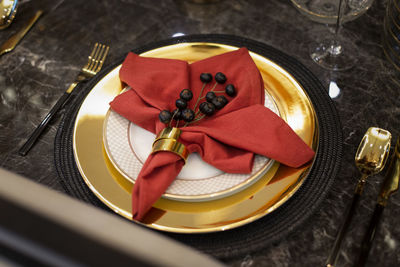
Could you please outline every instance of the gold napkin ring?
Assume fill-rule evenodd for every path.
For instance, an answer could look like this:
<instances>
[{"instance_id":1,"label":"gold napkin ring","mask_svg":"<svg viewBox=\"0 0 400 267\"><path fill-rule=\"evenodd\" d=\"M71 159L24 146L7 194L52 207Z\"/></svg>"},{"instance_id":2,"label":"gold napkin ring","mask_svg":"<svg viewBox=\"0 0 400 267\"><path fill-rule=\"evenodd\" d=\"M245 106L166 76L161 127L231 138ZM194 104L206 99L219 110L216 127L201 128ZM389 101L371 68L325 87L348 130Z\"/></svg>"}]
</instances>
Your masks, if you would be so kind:
<instances>
[{"instance_id":1,"label":"gold napkin ring","mask_svg":"<svg viewBox=\"0 0 400 267\"><path fill-rule=\"evenodd\" d=\"M168 151L176 154L182 158L185 162L186 163L187 158L189 154L188 149L187 151L186 146L179 142L178 139L182 131L178 128L172 127L167 127L162 130L157 136L157 137L153 143L152 148L152 153L154 153L160 151Z\"/></svg>"},{"instance_id":2,"label":"gold napkin ring","mask_svg":"<svg viewBox=\"0 0 400 267\"><path fill-rule=\"evenodd\" d=\"M178 128L174 127L167 127L160 131L156 137L155 141L153 143L153 147L158 140L165 139L173 139L178 140L180 136L181 132L182 131Z\"/></svg>"}]
</instances>

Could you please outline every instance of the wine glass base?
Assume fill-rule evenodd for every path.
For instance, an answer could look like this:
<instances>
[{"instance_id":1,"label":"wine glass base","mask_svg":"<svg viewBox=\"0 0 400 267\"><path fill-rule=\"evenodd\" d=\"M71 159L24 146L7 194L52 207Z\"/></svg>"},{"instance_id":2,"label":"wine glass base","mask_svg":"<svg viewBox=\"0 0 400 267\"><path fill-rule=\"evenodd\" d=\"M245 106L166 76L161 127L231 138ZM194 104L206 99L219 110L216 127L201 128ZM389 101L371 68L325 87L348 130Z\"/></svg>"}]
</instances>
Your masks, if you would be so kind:
<instances>
[{"instance_id":1,"label":"wine glass base","mask_svg":"<svg viewBox=\"0 0 400 267\"><path fill-rule=\"evenodd\" d=\"M310 55L314 62L315 62L322 67L329 70L340 71L347 70L351 68L356 64L357 60L356 56L357 50L355 46L351 43L347 41L343 40L326 40L320 43L314 43L310 45Z\"/></svg>"}]
</instances>

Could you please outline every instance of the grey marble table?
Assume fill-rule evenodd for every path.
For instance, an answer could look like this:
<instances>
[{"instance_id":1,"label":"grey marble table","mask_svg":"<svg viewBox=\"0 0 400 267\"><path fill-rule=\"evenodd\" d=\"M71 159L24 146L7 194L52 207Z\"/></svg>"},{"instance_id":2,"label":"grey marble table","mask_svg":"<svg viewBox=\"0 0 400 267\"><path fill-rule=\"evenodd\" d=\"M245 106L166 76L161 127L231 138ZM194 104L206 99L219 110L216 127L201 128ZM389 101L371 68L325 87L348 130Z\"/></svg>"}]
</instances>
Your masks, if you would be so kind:
<instances>
[{"instance_id":1,"label":"grey marble table","mask_svg":"<svg viewBox=\"0 0 400 267\"><path fill-rule=\"evenodd\" d=\"M177 0L152 1L148 0L68 0L52 12L43 16L14 51L0 57L0 167L10 170L51 188L63 192L56 173L53 158L53 141L62 114L56 118L31 152L25 157L18 156L17 151L26 138L68 86L86 60L86 55L96 41L100 41L111 46L108 63L119 58L132 48L151 42L169 38L176 34L221 33L242 36L268 44L294 57L310 69L320 80L328 92L331 84L336 84L341 93L332 96L338 110L343 127L344 144L343 163L332 190L319 210L305 223L279 242L260 251L231 260L227 264L234 266L320 266L324 264L346 204L349 202L359 174L353 163L354 155L361 138L368 127L377 126L390 130L396 139L400 133L400 111L399 74L383 55L381 42L386 1L376 0L370 10L361 17L344 25L343 35L358 46L358 64L347 72L332 72L322 69L310 59L308 47L311 42L326 37L330 30L327 26L312 21L302 15L294 8L289 0L233 0L205 6ZM392 197L387 207L367 266L398 266L400 262L400 229L396 226L400 221L400 194ZM344 242L339 260L340 266L350 266L354 263L364 231L375 204L383 175L377 175L369 179L351 231ZM0 41L4 41L30 17L38 6L51 6L55 1L22 1L15 21L10 28L0 32Z\"/></svg>"}]
</instances>

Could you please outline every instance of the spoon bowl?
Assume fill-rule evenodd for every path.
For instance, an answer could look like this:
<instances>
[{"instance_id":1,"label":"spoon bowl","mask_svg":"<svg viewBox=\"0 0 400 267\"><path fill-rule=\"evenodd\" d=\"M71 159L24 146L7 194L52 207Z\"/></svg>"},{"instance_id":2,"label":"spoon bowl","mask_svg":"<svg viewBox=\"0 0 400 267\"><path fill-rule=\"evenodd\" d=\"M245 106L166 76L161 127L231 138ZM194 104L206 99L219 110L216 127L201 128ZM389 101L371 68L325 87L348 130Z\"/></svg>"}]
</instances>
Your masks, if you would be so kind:
<instances>
[{"instance_id":1,"label":"spoon bowl","mask_svg":"<svg viewBox=\"0 0 400 267\"><path fill-rule=\"evenodd\" d=\"M17 6L18 0L0 0L0 30L3 29L7 28L10 25L14 18L17 11Z\"/></svg>"},{"instance_id":2,"label":"spoon bowl","mask_svg":"<svg viewBox=\"0 0 400 267\"><path fill-rule=\"evenodd\" d=\"M355 163L362 175L360 183L364 183L366 178L371 175L379 173L384 168L389 154L391 138L391 133L388 131L380 128L374 127L370 127L365 134L361 141L356 153L355 158Z\"/></svg>"}]
</instances>

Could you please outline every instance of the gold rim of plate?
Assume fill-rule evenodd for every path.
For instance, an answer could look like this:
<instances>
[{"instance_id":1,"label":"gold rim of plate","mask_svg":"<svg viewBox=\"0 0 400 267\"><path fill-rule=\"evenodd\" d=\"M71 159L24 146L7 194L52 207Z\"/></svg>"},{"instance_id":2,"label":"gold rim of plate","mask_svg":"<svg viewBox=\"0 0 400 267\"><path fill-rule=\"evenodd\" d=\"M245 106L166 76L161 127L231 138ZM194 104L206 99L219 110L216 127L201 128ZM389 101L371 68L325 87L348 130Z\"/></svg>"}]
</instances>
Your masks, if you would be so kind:
<instances>
[{"instance_id":1,"label":"gold rim of plate","mask_svg":"<svg viewBox=\"0 0 400 267\"><path fill-rule=\"evenodd\" d=\"M242 191L224 198L202 202L188 202L176 201L162 198L155 203L142 222L136 222L148 227L159 230L178 233L201 233L221 231L238 227L254 221L272 212L289 199L298 189L306 178L312 164L297 169L274 163L268 172L256 182ZM95 85L82 104L76 119L73 135L73 147L75 159L79 170L85 182L91 190L102 202L119 215L131 220L131 192L133 185L118 172L108 158L103 145L103 123L109 107L109 103L123 88L118 76L120 65L107 74ZM294 77L274 62L256 53L250 52L253 59L259 69L264 81L264 86L275 102L282 117L301 138L307 144L316 151L318 147L318 125L312 103L304 90ZM186 60L190 63L209 57L238 49L237 47L215 43L197 42L195 43L183 43L161 47L141 54L143 56Z\"/></svg>"}]
</instances>

